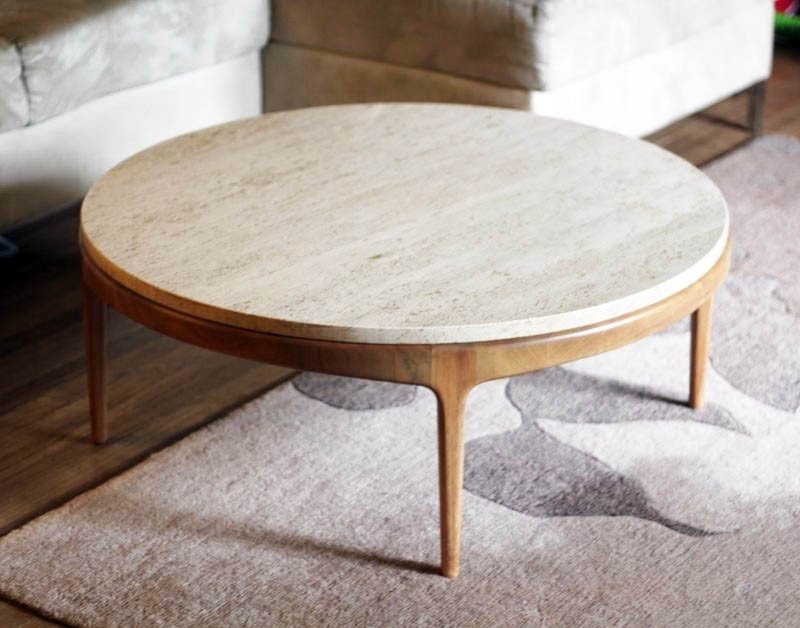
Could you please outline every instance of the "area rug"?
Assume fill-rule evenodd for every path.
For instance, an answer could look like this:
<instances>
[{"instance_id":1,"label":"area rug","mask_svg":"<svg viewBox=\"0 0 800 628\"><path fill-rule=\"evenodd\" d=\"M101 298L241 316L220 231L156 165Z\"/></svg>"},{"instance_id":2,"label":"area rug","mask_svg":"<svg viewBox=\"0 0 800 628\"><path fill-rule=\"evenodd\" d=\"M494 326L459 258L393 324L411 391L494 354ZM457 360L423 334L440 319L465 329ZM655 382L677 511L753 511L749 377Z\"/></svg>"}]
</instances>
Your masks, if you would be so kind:
<instances>
[{"instance_id":1,"label":"area rug","mask_svg":"<svg viewBox=\"0 0 800 628\"><path fill-rule=\"evenodd\" d=\"M768 135L706 168L730 199L736 243L733 273L717 297L707 407L697 413L686 408L689 338L685 323L616 351L561 367L481 386L469 397L461 577L452 582L435 574L438 557L438 522L435 400L426 389L304 374L152 457L130 471L0 539L0 592L67 623L92 626L711 626L797 625L800 614L800 273L800 140Z\"/></svg>"}]
</instances>

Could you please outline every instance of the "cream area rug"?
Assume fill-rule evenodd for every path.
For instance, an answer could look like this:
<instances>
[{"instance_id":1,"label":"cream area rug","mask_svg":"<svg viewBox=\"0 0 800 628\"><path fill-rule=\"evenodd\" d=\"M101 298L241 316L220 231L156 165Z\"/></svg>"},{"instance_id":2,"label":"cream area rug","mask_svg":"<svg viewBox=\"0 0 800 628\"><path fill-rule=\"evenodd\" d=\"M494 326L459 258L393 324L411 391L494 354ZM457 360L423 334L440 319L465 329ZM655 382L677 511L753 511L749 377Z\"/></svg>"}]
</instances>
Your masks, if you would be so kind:
<instances>
[{"instance_id":1,"label":"cream area rug","mask_svg":"<svg viewBox=\"0 0 800 628\"><path fill-rule=\"evenodd\" d=\"M730 201L736 245L733 273L717 298L707 407L697 413L686 408L689 336L685 323L620 350L561 367L480 386L469 399L461 577L452 582L434 574L438 559L438 521L435 400L426 389L303 374L110 481L0 539L0 592L67 623L90 626L725 626L798 625L800 617L800 217L800 140L768 135L708 167Z\"/></svg>"}]
</instances>

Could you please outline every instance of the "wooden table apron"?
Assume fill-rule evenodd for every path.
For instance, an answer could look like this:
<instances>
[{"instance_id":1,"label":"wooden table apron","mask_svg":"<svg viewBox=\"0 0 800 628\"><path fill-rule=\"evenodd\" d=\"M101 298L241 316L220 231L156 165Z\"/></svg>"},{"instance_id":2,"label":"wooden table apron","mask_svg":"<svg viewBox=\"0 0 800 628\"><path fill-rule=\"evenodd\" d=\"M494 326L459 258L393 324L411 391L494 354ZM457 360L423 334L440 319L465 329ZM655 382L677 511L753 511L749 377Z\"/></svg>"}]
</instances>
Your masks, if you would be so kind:
<instances>
[{"instance_id":1,"label":"wooden table apron","mask_svg":"<svg viewBox=\"0 0 800 628\"><path fill-rule=\"evenodd\" d=\"M459 567L461 492L463 481L463 424L466 398L471 389L482 382L539 370L617 348L647 336L692 313L692 349L689 404L696 408L702 406L709 338L712 294L727 275L730 256L730 241L719 259L699 281L655 304L597 324L538 336L483 342L451 344L373 344L315 340L271 334L228 325L186 314L159 304L132 291L105 273L91 258L87 250L81 246L89 397L93 441L99 444L108 438L105 392L105 304L136 321L166 335L211 350L295 369L424 386L434 391L438 405L441 542L441 572L448 577L456 577Z\"/></svg>"}]
</instances>

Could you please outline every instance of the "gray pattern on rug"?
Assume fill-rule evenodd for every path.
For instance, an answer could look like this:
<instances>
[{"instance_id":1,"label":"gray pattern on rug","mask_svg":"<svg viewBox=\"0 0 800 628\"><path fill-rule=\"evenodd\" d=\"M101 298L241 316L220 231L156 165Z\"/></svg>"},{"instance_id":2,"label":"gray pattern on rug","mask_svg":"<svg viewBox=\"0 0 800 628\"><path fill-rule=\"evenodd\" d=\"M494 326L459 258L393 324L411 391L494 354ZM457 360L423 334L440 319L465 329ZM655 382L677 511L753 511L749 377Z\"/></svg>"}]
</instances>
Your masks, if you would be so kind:
<instances>
[{"instance_id":1,"label":"gray pattern on rug","mask_svg":"<svg viewBox=\"0 0 800 628\"><path fill-rule=\"evenodd\" d=\"M416 386L328 375L306 372L292 379L292 384L297 391L311 398L322 402L332 407L356 411L373 410L405 406L413 402L416 396Z\"/></svg>"},{"instance_id":2,"label":"gray pattern on rug","mask_svg":"<svg viewBox=\"0 0 800 628\"><path fill-rule=\"evenodd\" d=\"M674 397L662 391L640 387L618 380L593 377L560 367L556 367L514 378L509 381L508 394L512 402L524 415L577 423L608 423L638 421L686 421L699 422L745 434L750 434L727 410L713 403L706 404L702 409L694 410L687 406L685 399Z\"/></svg>"},{"instance_id":3,"label":"gray pattern on rug","mask_svg":"<svg viewBox=\"0 0 800 628\"><path fill-rule=\"evenodd\" d=\"M708 165L704 170L722 190L729 205L734 246L730 276L717 295L714 308L711 353L712 365L734 386L745 393L784 411L794 412L800 409L800 259L800 158L800 143L796 138L768 135L756 139L745 148L734 152ZM683 322L669 329L667 333L681 333L688 330L688 324Z\"/></svg>"},{"instance_id":4,"label":"gray pattern on rug","mask_svg":"<svg viewBox=\"0 0 800 628\"><path fill-rule=\"evenodd\" d=\"M510 379L506 394L522 415L523 424L520 429L471 441L467 445L465 469L465 489L517 511L533 516L632 516L656 522L678 532L693 536L703 536L711 532L664 517L651 503L643 487L635 479L616 472L596 458L561 442L540 428L535 419L545 418L578 423L605 423L629 421L697 421L743 433L747 432L730 414L712 404L698 412L655 393L613 381L606 381L558 368L554 368Z\"/></svg>"},{"instance_id":5,"label":"gray pattern on rug","mask_svg":"<svg viewBox=\"0 0 800 628\"><path fill-rule=\"evenodd\" d=\"M800 317L791 312L787 304L780 296L780 285L777 279L764 276L733 276L726 281L716 298L712 334L711 361L715 369L733 385L746 394L785 411L794 412L800 409Z\"/></svg>"}]
</instances>

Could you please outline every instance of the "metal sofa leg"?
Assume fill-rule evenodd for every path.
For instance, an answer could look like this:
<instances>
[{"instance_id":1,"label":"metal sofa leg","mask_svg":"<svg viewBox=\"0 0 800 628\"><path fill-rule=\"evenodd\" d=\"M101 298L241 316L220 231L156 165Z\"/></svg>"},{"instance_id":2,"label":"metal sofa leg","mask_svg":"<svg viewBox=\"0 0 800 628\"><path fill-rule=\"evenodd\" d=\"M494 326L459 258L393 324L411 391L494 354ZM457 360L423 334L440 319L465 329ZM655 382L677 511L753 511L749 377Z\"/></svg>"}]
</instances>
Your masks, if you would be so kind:
<instances>
[{"instance_id":1,"label":"metal sofa leg","mask_svg":"<svg viewBox=\"0 0 800 628\"><path fill-rule=\"evenodd\" d=\"M748 116L748 127L753 136L761 135L763 131L763 117L766 88L766 81L761 81L753 85L750 89L750 96Z\"/></svg>"}]
</instances>

